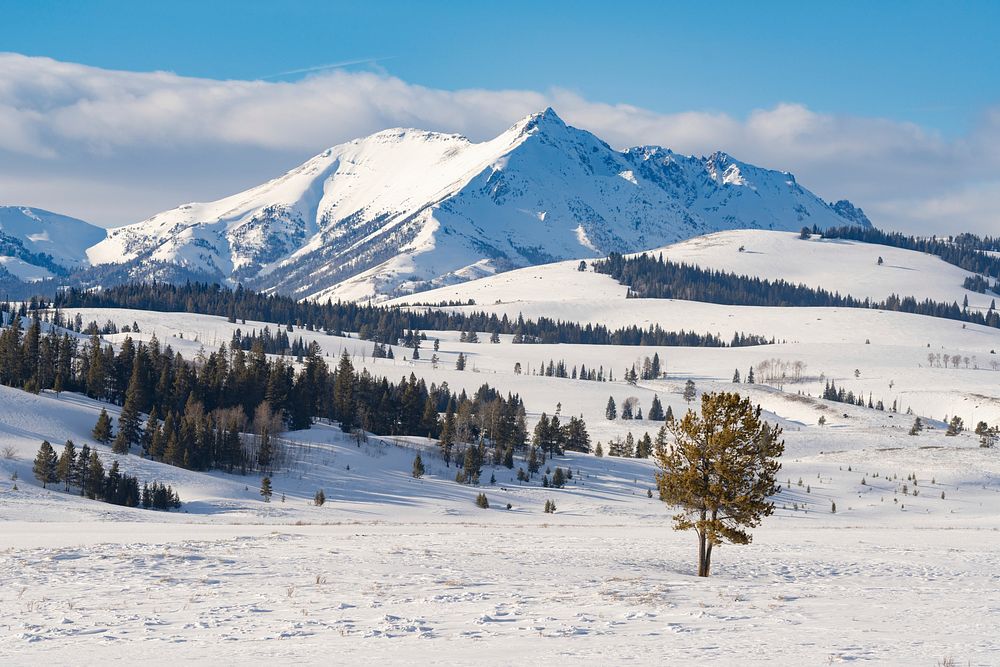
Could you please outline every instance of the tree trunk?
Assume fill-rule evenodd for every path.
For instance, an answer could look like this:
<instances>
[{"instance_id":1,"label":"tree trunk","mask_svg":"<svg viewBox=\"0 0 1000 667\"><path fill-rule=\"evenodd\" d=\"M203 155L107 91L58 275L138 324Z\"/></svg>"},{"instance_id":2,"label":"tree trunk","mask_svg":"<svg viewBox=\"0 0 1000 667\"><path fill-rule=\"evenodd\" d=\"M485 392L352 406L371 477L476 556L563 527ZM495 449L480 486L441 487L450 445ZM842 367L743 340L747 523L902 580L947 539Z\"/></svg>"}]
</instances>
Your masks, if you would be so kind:
<instances>
[{"instance_id":1,"label":"tree trunk","mask_svg":"<svg viewBox=\"0 0 1000 667\"><path fill-rule=\"evenodd\" d=\"M707 566L707 545L705 533L700 532L698 533L699 545L699 556L698 577L708 577Z\"/></svg>"},{"instance_id":2,"label":"tree trunk","mask_svg":"<svg viewBox=\"0 0 1000 667\"><path fill-rule=\"evenodd\" d=\"M704 564L704 574L701 576L708 577L710 574L710 569L711 559L713 544L712 542L708 542L705 555Z\"/></svg>"}]
</instances>

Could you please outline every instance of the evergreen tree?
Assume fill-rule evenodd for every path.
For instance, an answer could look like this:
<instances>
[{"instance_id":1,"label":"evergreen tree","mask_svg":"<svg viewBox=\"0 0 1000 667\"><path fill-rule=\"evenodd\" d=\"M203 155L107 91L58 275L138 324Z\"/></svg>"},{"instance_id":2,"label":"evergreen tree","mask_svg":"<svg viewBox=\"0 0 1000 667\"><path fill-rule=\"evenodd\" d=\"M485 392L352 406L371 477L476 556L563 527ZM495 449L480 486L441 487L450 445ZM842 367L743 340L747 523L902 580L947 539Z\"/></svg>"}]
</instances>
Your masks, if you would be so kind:
<instances>
[{"instance_id":1,"label":"evergreen tree","mask_svg":"<svg viewBox=\"0 0 1000 667\"><path fill-rule=\"evenodd\" d=\"M72 474L75 483L80 489L80 494L82 497L85 493L88 485L88 479L89 465L91 453L89 446L85 443L82 447L75 463L75 469Z\"/></svg>"},{"instance_id":2,"label":"evergreen tree","mask_svg":"<svg viewBox=\"0 0 1000 667\"><path fill-rule=\"evenodd\" d=\"M741 382L741 379L739 369L737 368L734 373L734 374L732 382L737 384Z\"/></svg>"},{"instance_id":3,"label":"evergreen tree","mask_svg":"<svg viewBox=\"0 0 1000 667\"><path fill-rule=\"evenodd\" d=\"M412 476L418 479L422 477L425 473L425 469L419 452L415 457L413 462L412 471Z\"/></svg>"},{"instance_id":4,"label":"evergreen tree","mask_svg":"<svg viewBox=\"0 0 1000 667\"><path fill-rule=\"evenodd\" d=\"M456 424L454 407L452 403L449 403L441 430L439 440L439 444L446 466L450 466L451 456L456 436Z\"/></svg>"},{"instance_id":5,"label":"evergreen tree","mask_svg":"<svg viewBox=\"0 0 1000 667\"><path fill-rule=\"evenodd\" d=\"M585 422L582 417L571 416L569 421L563 429L563 448L570 451L589 453L590 449L590 437L587 431Z\"/></svg>"},{"instance_id":6,"label":"evergreen tree","mask_svg":"<svg viewBox=\"0 0 1000 667\"><path fill-rule=\"evenodd\" d=\"M106 444L112 440L112 427L111 420L106 410L102 408L95 426L92 432L93 437L98 443Z\"/></svg>"},{"instance_id":7,"label":"evergreen tree","mask_svg":"<svg viewBox=\"0 0 1000 667\"><path fill-rule=\"evenodd\" d=\"M352 362L346 350L341 355L335 375L333 391L333 408L334 418L340 422L341 428L344 432L349 432L355 424L355 417L354 392L355 376Z\"/></svg>"},{"instance_id":8,"label":"evergreen tree","mask_svg":"<svg viewBox=\"0 0 1000 667\"><path fill-rule=\"evenodd\" d=\"M48 483L57 482L59 479L57 472L58 458L50 443L47 440L42 442L34 460L33 469L33 473L36 479L46 488Z\"/></svg>"},{"instance_id":9,"label":"evergreen tree","mask_svg":"<svg viewBox=\"0 0 1000 667\"><path fill-rule=\"evenodd\" d=\"M72 440L67 440L58 461L56 469L56 475L64 484L64 490L69 491L71 486L76 486L78 482L76 474L77 470L77 455L75 445Z\"/></svg>"},{"instance_id":10,"label":"evergreen tree","mask_svg":"<svg viewBox=\"0 0 1000 667\"><path fill-rule=\"evenodd\" d=\"M613 420L617 418L617 408L613 396L609 396L609 397L606 409L606 419Z\"/></svg>"},{"instance_id":11,"label":"evergreen tree","mask_svg":"<svg viewBox=\"0 0 1000 667\"><path fill-rule=\"evenodd\" d=\"M748 532L773 512L773 503L769 500L780 488L776 483L776 474L781 466L778 460L784 449L780 426L770 426L760 419L761 409L737 393L703 394L700 413L689 411L684 418L669 426L676 442L671 446L658 448L656 452L657 473L656 478L661 500L680 509L673 519L676 530L696 530L699 542L699 576L706 577L710 574L712 548L720 543L748 544L753 537Z\"/></svg>"},{"instance_id":12,"label":"evergreen tree","mask_svg":"<svg viewBox=\"0 0 1000 667\"><path fill-rule=\"evenodd\" d=\"M85 495L91 499L96 499L102 497L105 484L105 471L96 450L91 450L86 477L86 482Z\"/></svg>"},{"instance_id":13,"label":"evergreen tree","mask_svg":"<svg viewBox=\"0 0 1000 667\"><path fill-rule=\"evenodd\" d=\"M514 448L509 446L504 449L502 463L507 469L513 469L514 465Z\"/></svg>"},{"instance_id":14,"label":"evergreen tree","mask_svg":"<svg viewBox=\"0 0 1000 667\"><path fill-rule=\"evenodd\" d=\"M154 442L160 428L157 407L153 406L151 410L145 427L142 431L142 435L140 439L143 455L150 456L153 450Z\"/></svg>"},{"instance_id":15,"label":"evergreen tree","mask_svg":"<svg viewBox=\"0 0 1000 667\"><path fill-rule=\"evenodd\" d=\"M456 367L455 365L456 370L460 371L464 371L466 367L466 358L464 353L460 352L458 357L456 361Z\"/></svg>"},{"instance_id":16,"label":"evergreen tree","mask_svg":"<svg viewBox=\"0 0 1000 667\"><path fill-rule=\"evenodd\" d=\"M481 452L477 446L471 445L466 448L463 461L462 476L466 483L471 484L478 484L481 472L482 460Z\"/></svg>"},{"instance_id":17,"label":"evergreen tree","mask_svg":"<svg viewBox=\"0 0 1000 667\"><path fill-rule=\"evenodd\" d=\"M532 446L529 451L528 459L527 463L528 467L529 478L533 475L537 473L540 468L541 463L538 456L538 451L536 447Z\"/></svg>"},{"instance_id":18,"label":"evergreen tree","mask_svg":"<svg viewBox=\"0 0 1000 667\"><path fill-rule=\"evenodd\" d=\"M647 458L652 454L653 448L653 442L648 432L646 432L636 445L635 458Z\"/></svg>"},{"instance_id":19,"label":"evergreen tree","mask_svg":"<svg viewBox=\"0 0 1000 667\"><path fill-rule=\"evenodd\" d=\"M598 440L595 450L594 455L599 458L603 457L604 453L602 443Z\"/></svg>"},{"instance_id":20,"label":"evergreen tree","mask_svg":"<svg viewBox=\"0 0 1000 667\"><path fill-rule=\"evenodd\" d=\"M683 395L684 400L690 404L696 397L696 390L695 385L693 381L689 379L686 381L684 390Z\"/></svg>"},{"instance_id":21,"label":"evergreen tree","mask_svg":"<svg viewBox=\"0 0 1000 667\"><path fill-rule=\"evenodd\" d=\"M423 411L420 422L421 431L425 431L428 438L434 438L439 431L439 420L436 402L429 394L424 403Z\"/></svg>"},{"instance_id":22,"label":"evergreen tree","mask_svg":"<svg viewBox=\"0 0 1000 667\"><path fill-rule=\"evenodd\" d=\"M664 421L665 417L665 414L663 410L662 405L657 395L654 395L647 417L649 420L656 421Z\"/></svg>"},{"instance_id":23,"label":"evergreen tree","mask_svg":"<svg viewBox=\"0 0 1000 667\"><path fill-rule=\"evenodd\" d=\"M260 492L259 492L263 499L265 503L269 503L273 494L273 491L270 477L266 476L262 478Z\"/></svg>"}]
</instances>

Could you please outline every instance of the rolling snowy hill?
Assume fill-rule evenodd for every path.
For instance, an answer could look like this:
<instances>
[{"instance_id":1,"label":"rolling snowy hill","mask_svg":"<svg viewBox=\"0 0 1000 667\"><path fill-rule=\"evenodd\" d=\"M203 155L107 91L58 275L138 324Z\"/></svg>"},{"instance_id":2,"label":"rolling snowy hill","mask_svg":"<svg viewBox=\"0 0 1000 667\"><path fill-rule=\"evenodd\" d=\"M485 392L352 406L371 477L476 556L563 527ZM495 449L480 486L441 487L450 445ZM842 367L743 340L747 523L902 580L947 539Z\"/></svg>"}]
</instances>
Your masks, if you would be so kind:
<instances>
[{"instance_id":1,"label":"rolling snowy hill","mask_svg":"<svg viewBox=\"0 0 1000 667\"><path fill-rule=\"evenodd\" d=\"M133 278L165 273L241 282L247 286L307 298L359 299L404 294L476 278L519 267L616 251L637 251L715 231L738 228L797 230L805 225L870 224L862 212L846 202L829 205L799 185L791 174L758 168L719 152L704 158L682 156L656 146L616 151L591 133L567 126L551 109L526 117L493 140L475 144L460 136L405 129L388 130L329 149L281 177L251 190L211 203L184 205L139 223L111 230L107 239L87 251L93 264L121 264Z\"/></svg>"},{"instance_id":2,"label":"rolling snowy hill","mask_svg":"<svg viewBox=\"0 0 1000 667\"><path fill-rule=\"evenodd\" d=\"M862 299L883 300L893 294L948 303L968 301L971 309L987 310L997 295L969 291L963 287L964 278L975 275L929 254L882 245L813 236L805 241L795 233L760 230L732 230L697 237L648 251L667 260L735 274L800 284ZM545 266L530 267L468 283L446 287L397 299L393 303L433 303L474 300L478 304L518 301L557 301L564 304L608 298L623 301L627 289L608 276L589 271L575 275L579 259ZM591 319L589 314L581 314L587 322ZM596 308L591 314L602 313Z\"/></svg>"}]
</instances>

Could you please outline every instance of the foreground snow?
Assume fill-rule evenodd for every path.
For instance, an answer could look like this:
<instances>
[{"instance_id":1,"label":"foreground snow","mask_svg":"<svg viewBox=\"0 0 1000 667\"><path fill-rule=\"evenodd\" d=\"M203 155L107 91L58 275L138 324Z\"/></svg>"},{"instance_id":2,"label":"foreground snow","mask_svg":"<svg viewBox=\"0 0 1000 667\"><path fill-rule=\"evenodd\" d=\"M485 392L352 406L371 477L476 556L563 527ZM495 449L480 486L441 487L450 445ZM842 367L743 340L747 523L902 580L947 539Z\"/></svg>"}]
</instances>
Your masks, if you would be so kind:
<instances>
[{"instance_id":1,"label":"foreground snow","mask_svg":"<svg viewBox=\"0 0 1000 667\"><path fill-rule=\"evenodd\" d=\"M484 468L484 480L494 473L498 482L475 487L456 484L429 442L372 438L360 446L331 426L287 434L285 462L274 476L274 502L261 502L258 477L187 471L98 447L106 463L117 457L125 472L174 484L185 503L182 512L166 513L112 506L33 484L29 462L40 438L85 440L101 405L71 394L36 396L0 387L0 439L16 448L14 459L0 459L0 604L6 611L0 636L0 663L92 663L152 656L154 662L226 663L252 655L308 662L423 664L575 662L765 664L777 659L792 663L932 664L951 655L964 664L992 664L1000 652L995 629L1000 561L1000 460L969 437L945 438L938 429L914 438L892 431L888 417L852 407L842 426L802 428L784 416L787 446L777 512L756 532L753 545L719 549L711 580L694 577L695 538L671 530L668 508L645 492L653 486L651 462L572 454L547 463L573 469L574 480L563 490L516 484L507 468ZM429 473L420 481L409 475L414 452L422 451ZM911 472L918 476L919 497L899 490ZM322 508L309 502L318 487L329 499ZM484 490L492 508L475 508L473 498ZM541 512L546 499L556 501L557 514Z\"/></svg>"},{"instance_id":2,"label":"foreground snow","mask_svg":"<svg viewBox=\"0 0 1000 667\"><path fill-rule=\"evenodd\" d=\"M992 664L1000 649L995 630L998 550L963 552L955 545L980 543L986 536L976 531L920 533L842 528L835 531L804 527L763 531L752 547L723 551L715 578L702 581L690 574L692 541L656 525L579 526L557 515L548 526L500 527L490 523L322 525L280 528L150 525L137 530L108 525L101 544L82 525L50 525L59 543L0 552L6 631L0 637L0 658L14 662L91 663L142 655L205 664L266 657L315 663L462 664L539 664L544 661L646 664L775 664L934 664L950 655L969 664ZM35 542L37 526L5 525L7 540Z\"/></svg>"}]
</instances>

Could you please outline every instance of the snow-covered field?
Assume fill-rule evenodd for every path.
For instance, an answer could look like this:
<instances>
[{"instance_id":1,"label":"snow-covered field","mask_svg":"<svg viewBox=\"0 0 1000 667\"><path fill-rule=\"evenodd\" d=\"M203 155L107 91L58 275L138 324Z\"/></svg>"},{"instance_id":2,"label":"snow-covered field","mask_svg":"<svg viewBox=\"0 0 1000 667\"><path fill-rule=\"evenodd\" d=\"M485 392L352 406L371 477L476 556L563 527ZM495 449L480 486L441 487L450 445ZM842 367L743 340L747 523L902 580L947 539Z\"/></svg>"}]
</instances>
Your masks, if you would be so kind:
<instances>
[{"instance_id":1,"label":"snow-covered field","mask_svg":"<svg viewBox=\"0 0 1000 667\"><path fill-rule=\"evenodd\" d=\"M23 664L133 660L225 662L250 655L319 662L450 663L510 664L548 659L657 663L667 651L676 661L760 664L782 658L797 664L864 661L874 664L931 664L950 655L973 664L994 664L1000 647L994 628L998 610L1000 461L966 437L879 438L876 423L817 432L788 430L784 477L793 482L778 498L779 508L747 547L724 547L717 555L713 579L694 577L694 537L670 530L668 509L646 494L652 470L648 462L575 455L549 462L574 469L574 482L562 490L520 486L500 467L495 485L472 488L456 484L434 453L424 450L430 474L419 482L408 475L416 443L369 442L360 448L333 428L320 426L297 435L289 465L274 477L276 496L270 505L259 500L256 478L189 472L131 456L118 457L128 472L173 483L185 501L184 512L169 514L110 506L30 484L30 458L40 437L85 439L99 405L77 397L34 396L6 388L0 390L0 438L17 446L17 460L0 460L0 604L6 611L0 636L0 661ZM901 495L900 482L915 471L921 495ZM488 511L474 507L473 496L483 489L492 502ZM329 498L322 508L309 503L317 487ZM556 501L556 515L541 512L545 499Z\"/></svg>"},{"instance_id":2,"label":"snow-covered field","mask_svg":"<svg viewBox=\"0 0 1000 667\"><path fill-rule=\"evenodd\" d=\"M670 509L649 495L654 469L650 461L571 454L546 463L573 470L572 483L560 490L518 483L507 468L484 468L482 487L458 485L430 442L373 438L360 446L331 424L285 435L286 461L275 475L272 503L261 502L259 477L193 472L98 448L107 465L115 457L127 473L173 485L185 503L179 513L113 507L35 484L30 463L41 440L86 442L102 405L74 394L32 394L0 386L0 447L13 449L0 462L0 664L190 661L220 665L260 657L326 664L537 664L554 661L605 664L797 664L992 665L1000 660L1000 456L969 433L945 437L943 417L959 414L970 428L979 420L1000 423L1000 372L994 369L1000 331L942 319L865 310L742 308L676 301L626 300L621 285L566 262L511 272L410 300L476 299L473 309L612 324L659 324L667 329L772 334L784 344L733 349L512 344L460 343L456 332L427 332L440 340L439 362L406 360L408 349L395 347L396 359L371 359L371 343L296 329L290 336L317 341L331 360L347 349L357 366L394 379L410 374L471 392L484 383L523 396L531 426L541 412L583 415L594 441L657 430L659 423L604 419L606 399L636 396L645 412L655 394L678 415L687 408L681 391L689 378L700 392L737 389L762 405L768 419L783 426L786 445L776 512L755 531L752 545L721 547L708 580L696 578L696 538L671 530ZM237 326L247 332L265 325L190 314L84 309L82 319L140 325L135 338L157 338L190 358L228 341ZM914 266L916 296L961 299L961 277L937 271L936 260L895 255L886 248L886 262ZM770 359L802 363L798 381L733 385L732 375ZM550 359L614 370L615 383L541 377L533 373ZM896 414L817 399L826 380L899 408ZM665 363L667 377L630 386L620 381L626 368L656 351ZM858 271L824 287L863 296L871 278ZM958 355L958 367L929 367L928 354ZM428 467L423 480L409 474L417 450ZM907 433L916 414L930 427L916 437ZM802 281L791 259L776 276ZM762 247L773 236L758 231L746 248ZM459 351L470 358L466 372L453 369ZM843 252L870 255L870 249L842 243ZM489 510L473 504L480 491L489 497ZM311 503L318 488L328 497L322 508ZM557 513L543 513L545 500L555 501Z\"/></svg>"}]
</instances>

